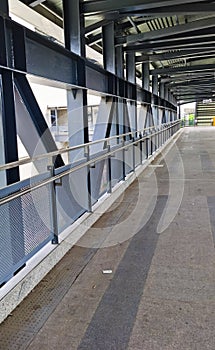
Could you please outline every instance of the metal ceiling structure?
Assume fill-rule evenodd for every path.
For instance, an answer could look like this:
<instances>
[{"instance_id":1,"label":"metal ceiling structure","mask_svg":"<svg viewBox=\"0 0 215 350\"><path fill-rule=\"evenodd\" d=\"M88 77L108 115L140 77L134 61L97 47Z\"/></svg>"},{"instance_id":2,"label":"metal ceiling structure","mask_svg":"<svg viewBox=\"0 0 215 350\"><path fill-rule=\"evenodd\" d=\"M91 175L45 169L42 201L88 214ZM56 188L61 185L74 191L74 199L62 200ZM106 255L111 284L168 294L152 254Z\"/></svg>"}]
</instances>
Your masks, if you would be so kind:
<instances>
[{"instance_id":1,"label":"metal ceiling structure","mask_svg":"<svg viewBox=\"0 0 215 350\"><path fill-rule=\"evenodd\" d=\"M135 55L136 73L138 77L143 77L146 64L150 65L150 75L157 77L160 87L160 97L164 97L162 84L169 89L179 104L204 99L212 99L215 95L215 81L214 77L215 61L215 1L196 1L164 0L151 1L147 0L85 0L80 2L80 9L82 28L85 38L85 43L101 53L105 51L104 44L104 28L111 24L114 25L114 48L124 51L124 55L131 53ZM63 27L63 0L21 0L26 4L58 25Z\"/></svg>"}]
</instances>

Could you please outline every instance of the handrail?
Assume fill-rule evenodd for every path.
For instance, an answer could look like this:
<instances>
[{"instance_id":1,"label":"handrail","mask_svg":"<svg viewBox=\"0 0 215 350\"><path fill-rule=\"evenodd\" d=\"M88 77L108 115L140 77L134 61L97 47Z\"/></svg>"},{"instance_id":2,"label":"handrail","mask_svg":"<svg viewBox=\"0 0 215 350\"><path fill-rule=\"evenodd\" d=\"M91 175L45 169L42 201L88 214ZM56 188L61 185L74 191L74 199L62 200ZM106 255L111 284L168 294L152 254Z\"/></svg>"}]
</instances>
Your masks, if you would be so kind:
<instances>
[{"instance_id":1,"label":"handrail","mask_svg":"<svg viewBox=\"0 0 215 350\"><path fill-rule=\"evenodd\" d=\"M50 153L41 154L32 158L28 157L26 157L17 161L12 162L2 165L0 165L0 171L8 170L16 167L34 162L39 160L46 159L57 156L61 154L68 153L72 151L80 149L85 147L86 148L102 142L107 142L112 140L115 139L123 138L127 136L137 134L144 133L153 129L155 129L155 125L147 128L122 134L118 135L115 135L108 138L105 138L86 143L70 147L60 149L56 151L48 152ZM176 124L180 123L182 121L179 120L166 123L159 125L162 127L170 126L175 123Z\"/></svg>"},{"instance_id":2,"label":"handrail","mask_svg":"<svg viewBox=\"0 0 215 350\"><path fill-rule=\"evenodd\" d=\"M77 165L72 168L65 171L57 175L55 175L44 180L36 184L35 184L28 188L22 189L4 198L0 199L0 205L2 205L22 196L22 195L26 194L53 182L60 179L65 176L70 174L80 169L105 159L108 158L115 153L122 150L127 148L132 145L135 144L139 143L147 139L164 131L164 129L156 132L152 134L143 136L139 139L132 142L128 145L124 145L125 140L123 140L123 146L108 152L95 158L89 160L81 164ZM170 123L169 123L169 125L166 129L172 128L170 124L174 124L176 125L180 123L180 121L175 121ZM90 142L89 144L86 145L90 145Z\"/></svg>"}]
</instances>

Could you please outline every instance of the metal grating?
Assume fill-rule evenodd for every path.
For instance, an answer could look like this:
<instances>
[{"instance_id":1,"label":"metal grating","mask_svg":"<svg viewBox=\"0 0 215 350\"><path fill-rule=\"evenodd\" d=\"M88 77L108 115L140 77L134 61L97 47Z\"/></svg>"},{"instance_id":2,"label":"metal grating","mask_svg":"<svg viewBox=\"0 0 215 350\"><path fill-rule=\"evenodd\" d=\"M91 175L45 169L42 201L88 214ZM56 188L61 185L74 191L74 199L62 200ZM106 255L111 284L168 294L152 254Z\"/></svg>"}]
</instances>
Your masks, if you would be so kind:
<instances>
[{"instance_id":1,"label":"metal grating","mask_svg":"<svg viewBox=\"0 0 215 350\"><path fill-rule=\"evenodd\" d=\"M126 175L130 173L132 171L133 167L133 145L128 146L128 148L126 148L125 157L125 173Z\"/></svg>"},{"instance_id":2,"label":"metal grating","mask_svg":"<svg viewBox=\"0 0 215 350\"><path fill-rule=\"evenodd\" d=\"M96 162L95 167L94 167L90 169L91 179L91 185L92 201L93 205L106 191L107 193L108 175L108 169L107 160L101 160L103 161Z\"/></svg>"},{"instance_id":3,"label":"metal grating","mask_svg":"<svg viewBox=\"0 0 215 350\"><path fill-rule=\"evenodd\" d=\"M112 187L114 187L119 181L123 179L123 151L119 151L115 153L115 156L111 158L111 175Z\"/></svg>"},{"instance_id":4,"label":"metal grating","mask_svg":"<svg viewBox=\"0 0 215 350\"><path fill-rule=\"evenodd\" d=\"M78 170L74 172L69 175L64 176L62 179L62 185L56 187L57 193L57 201L58 223L58 228L60 233L61 231L70 225L88 209L88 202L87 179L87 167Z\"/></svg>"},{"instance_id":5,"label":"metal grating","mask_svg":"<svg viewBox=\"0 0 215 350\"><path fill-rule=\"evenodd\" d=\"M5 282L23 265L30 255L34 254L36 250L40 248L46 241L50 239L50 232L52 231L51 224L51 209L48 185L29 193L28 193L5 204L0 206L0 218L1 222L0 245L1 254L0 259L0 284Z\"/></svg>"},{"instance_id":6,"label":"metal grating","mask_svg":"<svg viewBox=\"0 0 215 350\"><path fill-rule=\"evenodd\" d=\"M51 215L50 194L49 185L47 185L23 196L22 197L23 219L23 225L25 242L25 253L26 255L30 253L45 240L50 237L50 232L52 231L51 220Z\"/></svg>"},{"instance_id":7,"label":"metal grating","mask_svg":"<svg viewBox=\"0 0 215 350\"><path fill-rule=\"evenodd\" d=\"M8 204L5 204L0 207L1 233L0 231L0 248L1 252L0 259L0 284L6 281L4 279L14 272L13 269L25 255L24 246L24 237L22 227L22 214L20 203L20 199L16 199Z\"/></svg>"}]
</instances>

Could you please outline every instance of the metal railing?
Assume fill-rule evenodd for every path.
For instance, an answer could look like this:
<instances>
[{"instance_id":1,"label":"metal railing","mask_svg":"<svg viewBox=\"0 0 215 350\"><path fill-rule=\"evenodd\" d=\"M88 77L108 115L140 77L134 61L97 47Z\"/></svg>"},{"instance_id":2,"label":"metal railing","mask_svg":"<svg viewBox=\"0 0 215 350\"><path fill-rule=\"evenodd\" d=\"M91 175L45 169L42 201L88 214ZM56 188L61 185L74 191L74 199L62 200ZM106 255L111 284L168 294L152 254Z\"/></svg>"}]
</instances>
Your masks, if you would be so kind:
<instances>
[{"instance_id":1,"label":"metal railing","mask_svg":"<svg viewBox=\"0 0 215 350\"><path fill-rule=\"evenodd\" d=\"M27 157L18 161L0 166L0 171L4 171L27 164L34 164L45 160L46 170L40 174L6 187L0 190L0 214L2 225L0 245L1 254L0 275L0 285L8 281L27 261L31 257L50 241L54 244L58 244L58 238L61 232L85 212L92 211L93 205L104 193L110 193L115 185L121 180L125 180L127 175L132 172L148 158L179 130L181 122L175 121L162 125L158 128L152 127L139 131L131 132L64 149L59 150L31 158ZM56 157L67 153L70 159L70 163L55 170L54 166ZM72 159L74 152L80 151L80 158Z\"/></svg>"}]
</instances>

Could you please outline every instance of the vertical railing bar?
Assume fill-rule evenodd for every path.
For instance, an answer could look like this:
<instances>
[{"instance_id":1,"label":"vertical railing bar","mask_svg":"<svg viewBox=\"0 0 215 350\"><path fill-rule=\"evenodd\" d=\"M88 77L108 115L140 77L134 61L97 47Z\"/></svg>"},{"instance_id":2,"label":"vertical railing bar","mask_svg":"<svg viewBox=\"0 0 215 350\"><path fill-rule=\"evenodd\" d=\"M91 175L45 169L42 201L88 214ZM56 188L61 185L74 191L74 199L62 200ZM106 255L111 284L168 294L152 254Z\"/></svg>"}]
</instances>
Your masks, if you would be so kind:
<instances>
[{"instance_id":1,"label":"vertical railing bar","mask_svg":"<svg viewBox=\"0 0 215 350\"><path fill-rule=\"evenodd\" d=\"M56 191L56 186L55 181L52 181L50 184L51 189L50 193L51 197L51 210L52 228L53 232L51 233L53 234L51 242L53 243L51 244L57 244L59 243L58 236L58 227L57 210ZM55 161L53 158L53 164L48 166L48 169L52 178L54 175L54 165L53 165Z\"/></svg>"},{"instance_id":2,"label":"vertical railing bar","mask_svg":"<svg viewBox=\"0 0 215 350\"><path fill-rule=\"evenodd\" d=\"M91 182L90 165L87 165L87 194L88 208L88 212L92 212L92 197ZM90 149L89 145L86 145L85 147L84 154L86 158L87 162L89 162L90 158Z\"/></svg>"},{"instance_id":3,"label":"vertical railing bar","mask_svg":"<svg viewBox=\"0 0 215 350\"><path fill-rule=\"evenodd\" d=\"M108 172L107 177L108 175L108 180L107 193L111 193L112 191L112 180L111 165L111 155L109 155L108 158ZM111 147L109 141L107 145L108 153L111 151Z\"/></svg>"}]
</instances>

